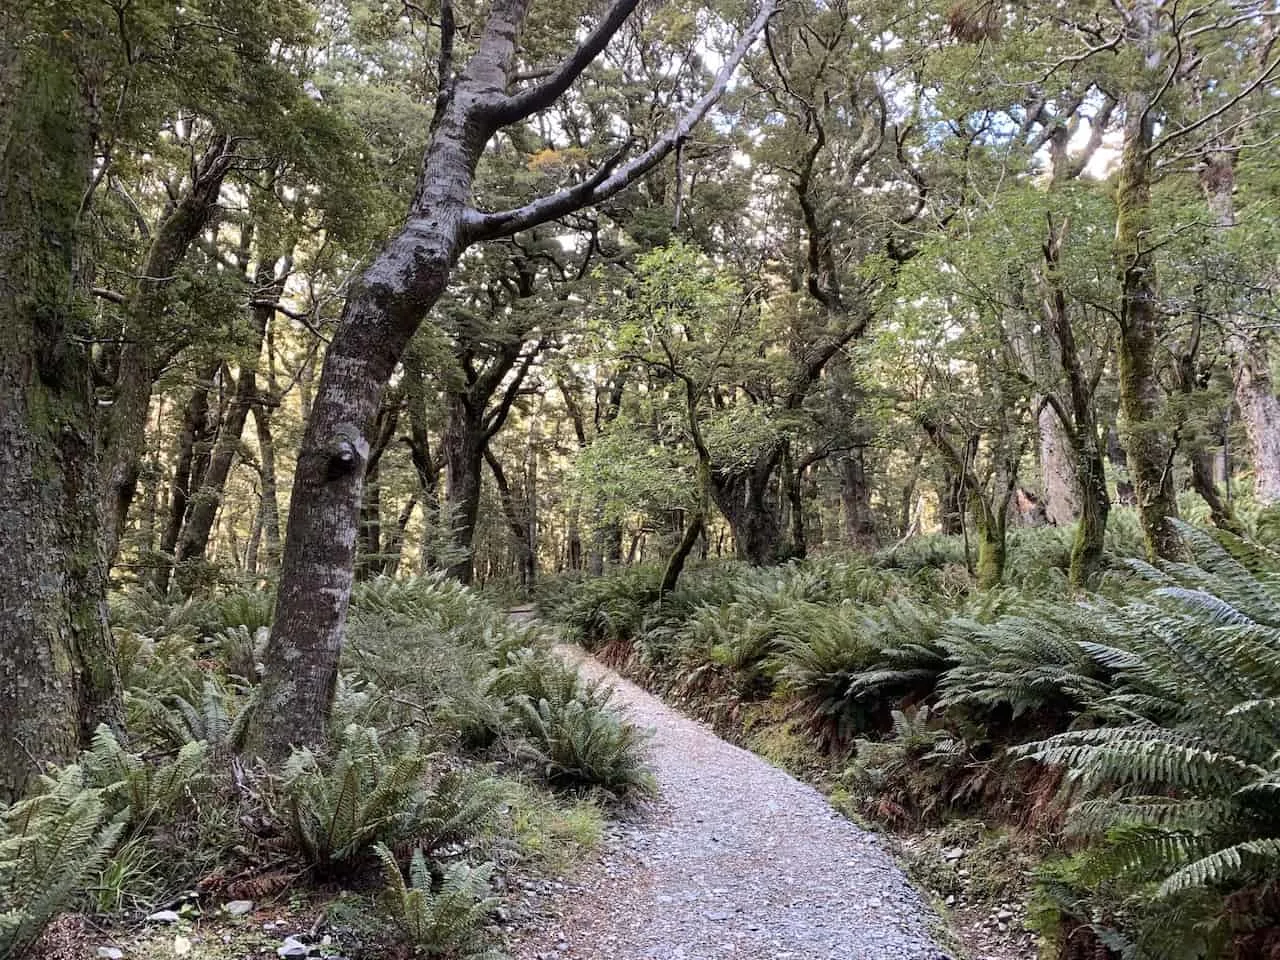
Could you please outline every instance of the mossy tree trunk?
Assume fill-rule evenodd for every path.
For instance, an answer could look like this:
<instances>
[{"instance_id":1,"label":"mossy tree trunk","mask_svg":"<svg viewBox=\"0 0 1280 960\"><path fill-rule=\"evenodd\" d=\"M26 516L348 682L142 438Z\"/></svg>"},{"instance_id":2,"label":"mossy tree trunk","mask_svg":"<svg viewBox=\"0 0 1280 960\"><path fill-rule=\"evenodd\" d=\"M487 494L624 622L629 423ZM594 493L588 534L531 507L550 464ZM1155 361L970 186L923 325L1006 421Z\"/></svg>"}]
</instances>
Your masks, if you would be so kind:
<instances>
[{"instance_id":1,"label":"mossy tree trunk","mask_svg":"<svg viewBox=\"0 0 1280 960\"><path fill-rule=\"evenodd\" d=\"M1002 583L1007 556L1007 520L1012 500L1017 490L1018 467L1024 447L1011 452L1003 459L1003 485L985 485L979 480L974 464L978 443L977 437L969 437L962 451L952 442L942 424L929 416L920 416L919 422L952 474L958 478L964 489L968 510L973 519L978 541L978 555L975 572L979 589L989 589Z\"/></svg>"},{"instance_id":2,"label":"mossy tree trunk","mask_svg":"<svg viewBox=\"0 0 1280 960\"><path fill-rule=\"evenodd\" d=\"M1079 517L1072 548L1069 576L1073 588L1080 589L1091 584L1103 568L1106 529L1111 503L1107 487L1103 442L1095 404L1096 384L1100 378L1101 368L1092 375L1086 370L1074 335L1068 299L1061 275L1061 260L1069 225L1067 221L1056 223L1050 216L1047 226L1047 238L1042 248L1046 290L1042 305L1045 325L1056 342L1057 359L1064 374L1068 390L1066 403L1052 393L1046 394L1044 411L1057 420L1074 456L1075 499L1079 508Z\"/></svg>"},{"instance_id":3,"label":"mossy tree trunk","mask_svg":"<svg viewBox=\"0 0 1280 960\"><path fill-rule=\"evenodd\" d=\"M119 720L118 678L105 609L105 566L101 549L92 393L82 335L83 307L76 293L77 218L91 165L90 121L76 85L72 31L23 22L19 14L0 14L0 802L19 796L36 763L67 761L98 723Z\"/></svg>"},{"instance_id":4,"label":"mossy tree trunk","mask_svg":"<svg viewBox=\"0 0 1280 960\"><path fill-rule=\"evenodd\" d=\"M141 451L145 448L145 432L155 381L185 343L165 330L165 316L171 305L171 290L175 276L193 244L214 218L224 180L236 161L232 137L216 137L200 158L192 163L190 183L156 228L132 293L125 296L121 309L127 336L119 351L111 403L104 411L101 430L100 491L104 547L109 564L114 561L137 486Z\"/></svg>"},{"instance_id":5,"label":"mossy tree trunk","mask_svg":"<svg viewBox=\"0 0 1280 960\"><path fill-rule=\"evenodd\" d=\"M1127 15L1127 39L1143 59L1141 74L1123 100L1124 118L1121 158L1117 181L1115 249L1121 285L1119 359L1120 428L1149 558L1179 559L1186 551L1172 521L1178 517L1173 472L1175 448L1166 418L1165 394L1159 378L1159 349L1165 331L1158 296L1152 216L1153 147L1155 123L1153 95L1147 87L1160 81L1161 62L1153 12L1145 2L1136 3Z\"/></svg>"}]
</instances>

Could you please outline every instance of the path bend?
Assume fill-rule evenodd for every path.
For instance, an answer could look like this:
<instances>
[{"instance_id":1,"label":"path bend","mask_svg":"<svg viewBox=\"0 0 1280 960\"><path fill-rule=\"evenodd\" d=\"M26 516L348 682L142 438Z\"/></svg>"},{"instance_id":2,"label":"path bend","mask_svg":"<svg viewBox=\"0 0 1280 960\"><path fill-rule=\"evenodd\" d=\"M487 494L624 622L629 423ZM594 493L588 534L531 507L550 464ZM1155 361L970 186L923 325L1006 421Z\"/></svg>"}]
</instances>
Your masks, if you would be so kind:
<instances>
[{"instance_id":1,"label":"path bend","mask_svg":"<svg viewBox=\"0 0 1280 960\"><path fill-rule=\"evenodd\" d=\"M614 685L616 700L639 726L654 728L650 757L661 788L658 803L613 830L600 859L565 893L552 899L512 946L518 960L944 960L949 956L930 936L937 919L877 838L839 815L817 791L751 753L729 743L574 648L558 648L578 660L585 675Z\"/></svg>"}]
</instances>

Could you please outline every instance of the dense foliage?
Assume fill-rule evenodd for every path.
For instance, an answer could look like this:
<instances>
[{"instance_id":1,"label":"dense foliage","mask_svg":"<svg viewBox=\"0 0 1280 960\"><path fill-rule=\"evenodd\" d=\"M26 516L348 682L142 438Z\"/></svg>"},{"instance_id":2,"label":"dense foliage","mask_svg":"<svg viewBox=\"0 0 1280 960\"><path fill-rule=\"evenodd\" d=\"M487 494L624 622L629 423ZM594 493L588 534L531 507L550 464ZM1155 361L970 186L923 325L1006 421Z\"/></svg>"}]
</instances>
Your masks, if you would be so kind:
<instances>
[{"instance_id":1,"label":"dense foliage","mask_svg":"<svg viewBox=\"0 0 1280 960\"><path fill-rule=\"evenodd\" d=\"M760 723L791 726L821 755L828 783L848 792L856 810L898 829L916 828L969 815L999 819L1046 840L1050 849L1039 883L1035 919L1048 943L1075 957L1082 937L1119 956L1157 958L1243 955L1274 939L1280 854L1275 787L1280 749L1275 721L1280 679L1280 555L1232 535L1182 526L1191 562L1155 565L1121 556L1103 591L1075 599L1044 584L1062 540L1054 534L1021 537L1011 560L1028 584L982 593L954 571L956 542L933 541L913 555L899 550L861 558L834 556L766 572L722 563L692 570L678 590L660 599L643 571L546 591L543 607L580 640L749 742Z\"/></svg>"},{"instance_id":2,"label":"dense foliage","mask_svg":"<svg viewBox=\"0 0 1280 960\"><path fill-rule=\"evenodd\" d=\"M556 866L557 850L577 842L561 822L575 816L575 796L595 792L608 803L646 795L652 784L640 747L645 735L608 707L611 695L553 657L536 628L516 626L500 611L461 586L437 579L370 582L356 599L333 736L325 750L298 749L278 767L233 765L229 752L245 710L252 710L256 667L252 632L263 627L264 598L243 592L167 605L145 590L116 597L113 620L128 660L121 665L128 692L128 747L104 726L74 764L47 772L29 798L0 809L0 888L5 892L0 948L6 957L22 957L56 913L73 908L134 919L200 891L197 908L215 910L220 898L255 900L289 893L300 875L317 882L387 877L386 907L413 947L433 956L470 944L476 956L491 954L482 929L495 904L488 881L494 873ZM556 719L541 720L551 697ZM400 863L411 871L409 886L399 877Z\"/></svg>"},{"instance_id":3,"label":"dense foliage","mask_svg":"<svg viewBox=\"0 0 1280 960\"><path fill-rule=\"evenodd\" d=\"M1272 0L991 3L987 0L678 2L502 0L9 0L0 6L0 951L26 951L62 906L141 917L159 904L385 875L390 913L419 953L486 952L470 934L491 904L486 885L553 833L592 832L594 803L624 804L651 794L642 734L503 608L535 596L582 643L736 732L776 732L861 815L920 829L970 814L1046 836L1037 918L1064 956L1264 956L1276 946L1276 549L1280 541L1280 398L1276 386L1279 15Z\"/></svg>"}]
</instances>

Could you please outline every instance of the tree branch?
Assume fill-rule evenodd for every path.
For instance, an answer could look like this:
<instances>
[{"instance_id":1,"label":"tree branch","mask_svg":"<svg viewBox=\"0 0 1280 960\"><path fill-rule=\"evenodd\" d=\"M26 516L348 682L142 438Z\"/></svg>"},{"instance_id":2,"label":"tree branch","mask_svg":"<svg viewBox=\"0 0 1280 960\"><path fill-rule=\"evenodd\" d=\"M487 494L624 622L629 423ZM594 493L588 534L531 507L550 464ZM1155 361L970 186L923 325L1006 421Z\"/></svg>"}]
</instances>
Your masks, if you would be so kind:
<instances>
[{"instance_id":1,"label":"tree branch","mask_svg":"<svg viewBox=\"0 0 1280 960\"><path fill-rule=\"evenodd\" d=\"M520 92L507 97L495 107L494 117L500 125L505 126L517 123L531 115L548 108L564 93L604 49L614 35L637 6L640 0L614 0L609 9L573 53L555 68L540 82Z\"/></svg>"},{"instance_id":2,"label":"tree branch","mask_svg":"<svg viewBox=\"0 0 1280 960\"><path fill-rule=\"evenodd\" d=\"M467 242L472 243L509 235L558 218L583 207L597 204L613 196L632 184L674 150L678 143L686 139L723 95L736 69L777 9L777 0L765 0L759 13L726 59L707 93L684 114L671 130L642 153L612 172L604 168L583 183L533 201L522 207L502 212L484 213L470 208L463 216L463 230Z\"/></svg>"}]
</instances>

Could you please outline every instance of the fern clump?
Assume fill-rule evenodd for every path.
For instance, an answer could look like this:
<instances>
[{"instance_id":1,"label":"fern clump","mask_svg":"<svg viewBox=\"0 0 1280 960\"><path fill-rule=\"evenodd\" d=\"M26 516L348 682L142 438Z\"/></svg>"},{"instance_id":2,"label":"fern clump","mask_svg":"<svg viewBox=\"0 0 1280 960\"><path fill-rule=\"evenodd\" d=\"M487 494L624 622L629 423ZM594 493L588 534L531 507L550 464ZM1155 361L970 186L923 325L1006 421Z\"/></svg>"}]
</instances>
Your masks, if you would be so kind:
<instances>
[{"instance_id":1,"label":"fern clump","mask_svg":"<svg viewBox=\"0 0 1280 960\"><path fill-rule=\"evenodd\" d=\"M982 776L966 743L937 724L938 716L928 705L915 709L896 709L891 712L892 730L885 740L860 739L856 742L853 759L841 778L865 813L882 822L902 828L937 822L945 816L971 803L983 785Z\"/></svg>"},{"instance_id":2,"label":"fern clump","mask_svg":"<svg viewBox=\"0 0 1280 960\"><path fill-rule=\"evenodd\" d=\"M471 960L502 960L502 954L486 948L481 926L500 902L492 894L490 880L494 867L490 862L474 868L462 862L451 864L437 882L422 851L414 851L410 864L408 884L394 855L386 845L378 844L373 850L381 864L385 884L382 900L390 916L416 954L427 957L451 956Z\"/></svg>"},{"instance_id":3,"label":"fern clump","mask_svg":"<svg viewBox=\"0 0 1280 960\"><path fill-rule=\"evenodd\" d=\"M598 788L620 800L629 800L652 794L657 785L646 763L645 751L648 735L605 706L600 684L586 684L572 697L559 696L534 700L527 696L517 698L513 705L523 726L524 740L517 746L517 756L531 762L552 786L571 788Z\"/></svg>"},{"instance_id":4,"label":"fern clump","mask_svg":"<svg viewBox=\"0 0 1280 960\"><path fill-rule=\"evenodd\" d=\"M1115 673L1115 691L1098 699L1097 710L1113 722L1095 729L1072 730L1026 746L1021 754L1066 770L1077 799L1073 814L1074 831L1091 842L1078 872L1082 883L1093 886L1119 880L1155 901L1202 902L1206 891L1222 898L1273 885L1280 872L1280 595L1280 556L1228 535L1181 528L1198 562L1154 567L1135 562L1135 569L1155 584L1147 598L1120 605L1108 614L1111 642L1085 644L1096 662ZM1191 926L1204 917L1182 910ZM1145 926L1133 932L1139 953Z\"/></svg>"},{"instance_id":5,"label":"fern clump","mask_svg":"<svg viewBox=\"0 0 1280 960\"><path fill-rule=\"evenodd\" d=\"M0 956L16 959L27 954L53 916L74 903L108 860L126 825L120 818L114 818L99 789L85 787L82 769L74 765L65 768L55 777L42 777L40 793L6 808L0 804Z\"/></svg>"},{"instance_id":6,"label":"fern clump","mask_svg":"<svg viewBox=\"0 0 1280 960\"><path fill-rule=\"evenodd\" d=\"M429 757L414 745L390 753L384 749L377 729L350 725L341 733L332 756L317 755L307 748L295 750L286 762L282 776L286 823L293 843L305 861L325 873L361 860L378 841L394 844L411 837L416 823L415 812L422 794L422 783Z\"/></svg>"},{"instance_id":7,"label":"fern clump","mask_svg":"<svg viewBox=\"0 0 1280 960\"><path fill-rule=\"evenodd\" d=\"M306 749L295 751L286 764L282 780L284 816L292 843L305 861L324 874L353 870L366 860L375 842L397 848L412 845L431 856L450 846L463 846L492 827L507 796L501 783L485 776L450 770L430 781L431 758L413 740L390 750L383 747L377 729L350 725L343 732L331 756L318 756Z\"/></svg>"},{"instance_id":8,"label":"fern clump","mask_svg":"<svg viewBox=\"0 0 1280 960\"><path fill-rule=\"evenodd\" d=\"M126 822L136 829L159 823L170 823L180 818L184 810L209 781L208 746L202 741L186 742L174 756L146 758L125 749L111 730L104 725L98 727L89 748L81 754L79 766L86 784L99 789L102 799Z\"/></svg>"},{"instance_id":9,"label":"fern clump","mask_svg":"<svg viewBox=\"0 0 1280 960\"><path fill-rule=\"evenodd\" d=\"M1019 613L984 622L967 616L949 619L940 643L949 664L938 682L939 706L945 709L962 708L1013 721L1025 718L1058 729L1110 692L1109 671L1089 655L1087 644L1105 642L1107 636L1101 609L1079 604L1027 599L1019 603Z\"/></svg>"}]
</instances>

